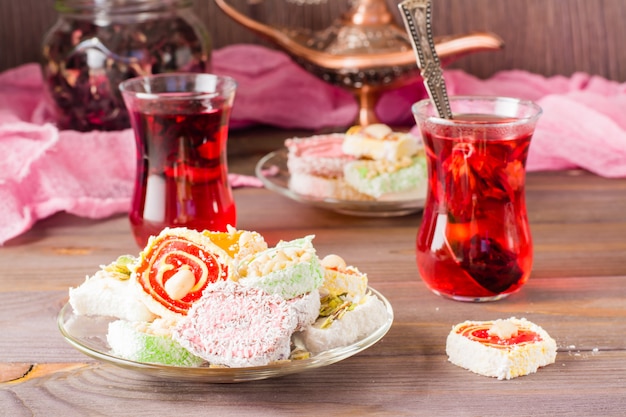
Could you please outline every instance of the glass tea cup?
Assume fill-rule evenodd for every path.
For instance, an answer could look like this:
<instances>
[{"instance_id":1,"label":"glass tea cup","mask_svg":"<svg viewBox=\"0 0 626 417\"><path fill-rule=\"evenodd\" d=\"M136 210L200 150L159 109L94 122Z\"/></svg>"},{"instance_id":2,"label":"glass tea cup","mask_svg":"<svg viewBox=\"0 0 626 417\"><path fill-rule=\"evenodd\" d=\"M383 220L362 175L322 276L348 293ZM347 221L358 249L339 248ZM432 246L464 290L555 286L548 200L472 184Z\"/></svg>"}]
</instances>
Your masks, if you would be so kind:
<instances>
[{"instance_id":1,"label":"glass tea cup","mask_svg":"<svg viewBox=\"0 0 626 417\"><path fill-rule=\"evenodd\" d=\"M122 82L119 87L129 113L137 147L137 168L134 192L129 217L133 233L139 246L144 247L150 236L158 234L164 227L186 227L198 230L226 231L227 225L236 226L236 208L228 178L226 147L228 135L228 125L237 85L233 78L208 74L174 73L133 78Z\"/></svg>"},{"instance_id":2,"label":"glass tea cup","mask_svg":"<svg viewBox=\"0 0 626 417\"><path fill-rule=\"evenodd\" d=\"M532 242L525 201L525 166L532 135L542 111L534 102L502 97L450 97L450 104L454 119L439 118L430 99L413 104L412 111L420 130L426 150L429 176L429 190L416 242L416 259L419 272L426 285L436 294L461 301L488 301L497 300L517 291L527 282L531 271L533 255Z\"/></svg>"}]
</instances>

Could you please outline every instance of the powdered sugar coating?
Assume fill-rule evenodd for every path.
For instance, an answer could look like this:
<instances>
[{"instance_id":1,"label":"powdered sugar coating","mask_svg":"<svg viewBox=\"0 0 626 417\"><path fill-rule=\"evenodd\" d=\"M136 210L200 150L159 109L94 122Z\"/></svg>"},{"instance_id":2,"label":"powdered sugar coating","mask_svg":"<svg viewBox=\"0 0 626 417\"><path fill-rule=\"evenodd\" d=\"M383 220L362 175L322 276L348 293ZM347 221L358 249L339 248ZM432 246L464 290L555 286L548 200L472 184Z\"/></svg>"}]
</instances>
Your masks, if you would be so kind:
<instances>
[{"instance_id":1,"label":"powdered sugar coating","mask_svg":"<svg viewBox=\"0 0 626 417\"><path fill-rule=\"evenodd\" d=\"M278 360L288 359L290 352L290 344L291 336L297 325L297 321L286 301L281 296L269 294L257 288L244 287L230 280L213 284L206 289L202 296L192 307L185 318L174 328L173 338L193 353L211 363L233 367L263 366Z\"/></svg>"}]
</instances>

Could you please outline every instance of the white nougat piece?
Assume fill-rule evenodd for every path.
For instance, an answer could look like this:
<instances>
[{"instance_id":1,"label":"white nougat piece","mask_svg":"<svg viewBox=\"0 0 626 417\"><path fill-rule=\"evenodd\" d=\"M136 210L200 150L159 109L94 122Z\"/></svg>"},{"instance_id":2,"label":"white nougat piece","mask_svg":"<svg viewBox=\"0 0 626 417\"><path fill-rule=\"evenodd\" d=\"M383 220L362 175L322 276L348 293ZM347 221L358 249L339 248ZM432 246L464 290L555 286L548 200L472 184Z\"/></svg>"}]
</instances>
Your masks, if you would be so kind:
<instances>
[{"instance_id":1,"label":"white nougat piece","mask_svg":"<svg viewBox=\"0 0 626 417\"><path fill-rule=\"evenodd\" d=\"M87 278L84 283L77 287L69 289L69 302L73 309L75 314L91 316L108 316L131 321L151 321L156 317L139 298L134 290L130 279L122 280L112 276L105 271L101 270Z\"/></svg>"},{"instance_id":2,"label":"white nougat piece","mask_svg":"<svg viewBox=\"0 0 626 417\"><path fill-rule=\"evenodd\" d=\"M339 347L346 346L371 333L384 324L388 317L385 305L382 301L373 295L370 295L365 298L351 311L346 311L341 318L333 321L329 327L322 327L327 318L319 318L313 325L306 327L304 331L300 335L307 349L313 353L317 353Z\"/></svg>"},{"instance_id":3,"label":"white nougat piece","mask_svg":"<svg viewBox=\"0 0 626 417\"><path fill-rule=\"evenodd\" d=\"M446 344L446 352L450 362L480 375L506 380L536 372L538 368L555 362L557 351L556 343L543 328L523 318L519 319L512 317L506 320L484 321L465 321L454 326L448 336Z\"/></svg>"}]
</instances>

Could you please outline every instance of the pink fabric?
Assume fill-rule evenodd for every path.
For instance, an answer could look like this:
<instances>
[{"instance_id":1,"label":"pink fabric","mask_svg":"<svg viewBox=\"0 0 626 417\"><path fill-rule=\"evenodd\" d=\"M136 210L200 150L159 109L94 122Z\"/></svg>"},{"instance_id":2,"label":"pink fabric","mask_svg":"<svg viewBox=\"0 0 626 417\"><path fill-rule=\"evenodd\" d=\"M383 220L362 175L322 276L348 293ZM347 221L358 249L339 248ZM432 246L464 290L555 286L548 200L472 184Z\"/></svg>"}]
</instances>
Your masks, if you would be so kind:
<instances>
[{"instance_id":1,"label":"pink fabric","mask_svg":"<svg viewBox=\"0 0 626 417\"><path fill-rule=\"evenodd\" d=\"M60 211L87 217L99 218L128 211L135 166L135 149L131 130L83 133L57 130L46 111L41 74L38 64L28 64L0 74L0 227L0 244L26 231L38 220ZM544 109L531 148L528 164L529 170L548 170L580 167L605 177L626 177L626 85L583 74L547 78L521 71L502 72L485 81L457 70L445 71L450 95L471 94L516 96L537 101ZM347 127L356 119L357 107L354 98L343 89L326 84L302 69L281 52L250 45L235 45L213 52L213 72L232 76L237 79L239 86L231 120L233 128L257 124L265 124L288 128L318 129L331 126ZM393 125L413 123L409 105L425 97L423 86L418 82L384 94L378 103L377 112L383 122ZM261 186L255 178L231 174L232 186Z\"/></svg>"},{"instance_id":2,"label":"pink fabric","mask_svg":"<svg viewBox=\"0 0 626 417\"><path fill-rule=\"evenodd\" d=\"M229 75L236 79L238 86L230 124L234 128L252 124L266 124L289 128L318 129L329 126L348 126L356 117L357 109L352 95L344 90L329 85L316 78L297 65L284 53L256 46L242 44L232 46L215 51L213 55L213 72L222 75Z\"/></svg>"}]
</instances>

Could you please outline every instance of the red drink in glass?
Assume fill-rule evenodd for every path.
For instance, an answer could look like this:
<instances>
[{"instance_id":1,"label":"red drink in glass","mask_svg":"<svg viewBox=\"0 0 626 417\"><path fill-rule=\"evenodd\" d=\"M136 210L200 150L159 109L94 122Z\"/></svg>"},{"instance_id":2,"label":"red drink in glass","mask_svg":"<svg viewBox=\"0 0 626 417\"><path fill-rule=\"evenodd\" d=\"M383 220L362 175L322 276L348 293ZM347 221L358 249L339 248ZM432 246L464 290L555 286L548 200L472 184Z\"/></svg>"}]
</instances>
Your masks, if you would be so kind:
<instances>
[{"instance_id":1,"label":"red drink in glass","mask_svg":"<svg viewBox=\"0 0 626 417\"><path fill-rule=\"evenodd\" d=\"M432 116L416 116L421 129L428 160L429 178L429 191L416 244L417 265L424 283L435 293L463 301L485 301L499 299L518 290L528 280L532 265L532 243L525 201L525 164L535 123L541 111L534 104L516 101L500 116L497 107L481 107L478 113L455 114L454 119L445 121ZM457 103L452 99L451 105L454 112ZM523 113L510 113L510 108Z\"/></svg>"},{"instance_id":2,"label":"red drink in glass","mask_svg":"<svg viewBox=\"0 0 626 417\"><path fill-rule=\"evenodd\" d=\"M144 247L150 235L157 235L164 227L186 227L198 230L226 231L228 225L236 227L236 207L228 181L226 150L230 109L232 105L232 95L216 91L211 93L159 91L144 98L130 97L127 87L122 89L129 111L137 145L137 170L135 188L129 217L132 229L138 244ZM220 78L209 74L199 75L169 75L146 77L152 79L159 77L171 89L182 89L190 80L181 81L181 77L195 78L208 76L210 81ZM234 92L234 83L229 88Z\"/></svg>"}]
</instances>

